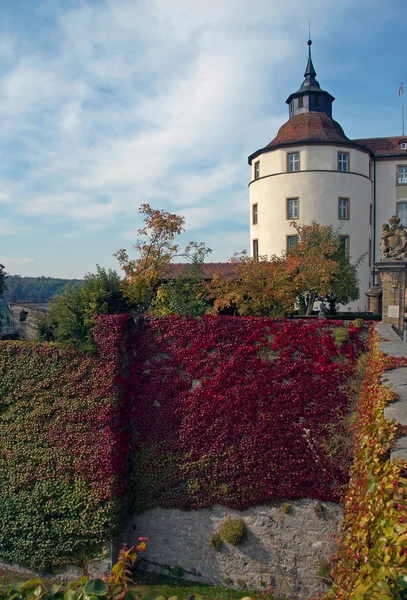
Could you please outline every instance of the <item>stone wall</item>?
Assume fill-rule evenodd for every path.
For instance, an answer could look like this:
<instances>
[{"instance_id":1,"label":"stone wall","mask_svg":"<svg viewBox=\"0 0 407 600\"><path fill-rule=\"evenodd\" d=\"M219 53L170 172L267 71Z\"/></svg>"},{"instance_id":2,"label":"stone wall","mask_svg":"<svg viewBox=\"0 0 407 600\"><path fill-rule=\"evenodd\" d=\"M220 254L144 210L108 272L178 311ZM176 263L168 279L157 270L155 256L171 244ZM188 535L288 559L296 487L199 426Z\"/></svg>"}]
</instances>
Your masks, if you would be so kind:
<instances>
[{"instance_id":1,"label":"stone wall","mask_svg":"<svg viewBox=\"0 0 407 600\"><path fill-rule=\"evenodd\" d=\"M140 566L144 570L171 575L182 574L182 578L212 584L261 590L271 585L279 594L294 598L309 599L329 589L323 578L328 559L335 551L335 540L342 517L342 509L339 505L306 499L276 503L257 507L242 511L232 510L216 504L213 508L190 511L156 508L134 517L126 532L118 538L117 543L136 544L139 536L149 537L148 547L145 557ZM223 520L230 516L244 518L248 536L237 548L225 543L220 551L213 550L209 544L210 539Z\"/></svg>"},{"instance_id":2,"label":"stone wall","mask_svg":"<svg viewBox=\"0 0 407 600\"><path fill-rule=\"evenodd\" d=\"M13 302L8 303L8 307L11 313L11 324L14 331L18 336L20 338L31 340L36 339L38 332L38 321L40 317L49 312L49 306L45 303L35 303Z\"/></svg>"}]
</instances>

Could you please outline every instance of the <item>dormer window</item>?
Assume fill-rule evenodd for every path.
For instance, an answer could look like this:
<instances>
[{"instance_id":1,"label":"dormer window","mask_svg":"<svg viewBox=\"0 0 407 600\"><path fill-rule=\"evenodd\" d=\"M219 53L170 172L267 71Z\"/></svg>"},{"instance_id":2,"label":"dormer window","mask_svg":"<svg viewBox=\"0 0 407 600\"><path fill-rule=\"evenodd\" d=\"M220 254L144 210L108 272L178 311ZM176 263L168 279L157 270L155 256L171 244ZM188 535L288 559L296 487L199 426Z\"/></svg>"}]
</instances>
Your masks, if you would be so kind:
<instances>
[{"instance_id":1,"label":"dormer window","mask_svg":"<svg viewBox=\"0 0 407 600\"><path fill-rule=\"evenodd\" d=\"M400 149L403 150L407 150L407 143L406 141L402 141L401 143L400 141Z\"/></svg>"}]
</instances>

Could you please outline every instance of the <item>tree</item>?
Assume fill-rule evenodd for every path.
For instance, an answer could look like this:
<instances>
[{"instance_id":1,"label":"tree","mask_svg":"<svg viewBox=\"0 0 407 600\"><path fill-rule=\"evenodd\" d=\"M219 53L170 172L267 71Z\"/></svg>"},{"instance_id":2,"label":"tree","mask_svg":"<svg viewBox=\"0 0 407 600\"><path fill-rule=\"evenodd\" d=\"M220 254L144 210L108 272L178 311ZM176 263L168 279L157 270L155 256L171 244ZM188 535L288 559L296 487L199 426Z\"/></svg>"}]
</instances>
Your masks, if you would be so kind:
<instances>
[{"instance_id":1,"label":"tree","mask_svg":"<svg viewBox=\"0 0 407 600\"><path fill-rule=\"evenodd\" d=\"M172 259L176 256L180 256L191 259L191 252L197 252L199 256L204 256L211 251L202 243L197 244L192 242L185 248L184 252L179 253L179 247L174 241L177 235L183 233L185 220L182 216L163 210L152 209L148 204L143 204L139 209L140 214L144 215L145 226L136 232L141 239L137 240L133 248L139 253L139 257L135 259L130 259L126 249L119 250L115 255L124 273L124 279L121 287L126 298L135 305L138 312L142 313L151 309L157 297L158 289L168 277L168 270Z\"/></svg>"},{"instance_id":2,"label":"tree","mask_svg":"<svg viewBox=\"0 0 407 600\"><path fill-rule=\"evenodd\" d=\"M7 274L5 271L5 266L0 263L0 304L1 302L1 298L6 289L6 278ZM0 305L0 325L1 323L3 318L5 317Z\"/></svg>"},{"instance_id":3,"label":"tree","mask_svg":"<svg viewBox=\"0 0 407 600\"><path fill-rule=\"evenodd\" d=\"M200 243L190 242L185 249L184 256L191 262L184 267L183 274L178 277L160 285L157 290L156 296L152 303L152 313L161 316L172 314L199 316L208 311L208 304L200 295L201 288L204 282L203 264L205 257L212 251L202 242Z\"/></svg>"},{"instance_id":4,"label":"tree","mask_svg":"<svg viewBox=\"0 0 407 600\"><path fill-rule=\"evenodd\" d=\"M285 258L273 256L269 259L260 256L257 260L247 256L246 251L235 254L230 261L233 266L233 275L225 275L220 272L215 272L213 279L204 287L203 296L213 302L213 312L218 312L233 308L241 315L282 317L293 310L296 296L293 290L290 273Z\"/></svg>"},{"instance_id":5,"label":"tree","mask_svg":"<svg viewBox=\"0 0 407 600\"><path fill-rule=\"evenodd\" d=\"M2 296L6 289L6 278L7 274L5 271L5 266L0 263L0 297Z\"/></svg>"},{"instance_id":6,"label":"tree","mask_svg":"<svg viewBox=\"0 0 407 600\"><path fill-rule=\"evenodd\" d=\"M47 341L55 340L64 344L71 345L84 352L94 351L95 346L92 334L95 314L117 314L128 312L131 308L129 302L125 299L121 290L121 283L119 275L115 271L103 269L97 265L97 274L86 274L82 285L68 289L53 302L49 316L39 323L39 331L40 339Z\"/></svg>"},{"instance_id":7,"label":"tree","mask_svg":"<svg viewBox=\"0 0 407 600\"><path fill-rule=\"evenodd\" d=\"M365 257L365 254L357 259L356 263L351 263L348 255L342 251L339 257L339 271L336 277L332 279L326 296L326 301L328 302L330 314L336 314L339 305L345 305L350 302L358 300L360 296L358 269Z\"/></svg>"},{"instance_id":8,"label":"tree","mask_svg":"<svg viewBox=\"0 0 407 600\"><path fill-rule=\"evenodd\" d=\"M307 315L311 315L315 300L327 301L336 312L336 305L340 303L345 304L350 301L356 300L359 296L357 269L364 257L360 257L355 264L351 263L349 257L341 246L340 230L333 227L319 224L313 221L311 225L300 226L292 222L298 236L297 244L286 255L288 268L293 277L293 287L296 292L298 304Z\"/></svg>"},{"instance_id":9,"label":"tree","mask_svg":"<svg viewBox=\"0 0 407 600\"><path fill-rule=\"evenodd\" d=\"M359 297L357 270L363 256L353 265L341 246L340 231L330 226L325 226L314 222L310 225L299 226L293 222L298 238L295 247L281 256L250 258L244 253L236 254L231 261L234 267L234 276L226 276L216 272L212 281L207 284L204 297L212 301L215 312L233 308L241 315L264 316L283 316L299 306L301 312L310 315L316 300L327 301L335 310L337 303L346 303Z\"/></svg>"}]
</instances>

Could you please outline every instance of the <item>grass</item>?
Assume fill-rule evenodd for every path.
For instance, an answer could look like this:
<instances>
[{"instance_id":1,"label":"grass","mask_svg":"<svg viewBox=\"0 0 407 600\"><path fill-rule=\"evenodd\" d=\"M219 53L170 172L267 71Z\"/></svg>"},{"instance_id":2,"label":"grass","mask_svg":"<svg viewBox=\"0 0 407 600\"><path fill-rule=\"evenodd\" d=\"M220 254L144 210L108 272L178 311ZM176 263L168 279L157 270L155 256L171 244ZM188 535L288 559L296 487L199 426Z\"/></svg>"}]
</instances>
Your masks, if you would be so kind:
<instances>
[{"instance_id":1,"label":"grass","mask_svg":"<svg viewBox=\"0 0 407 600\"><path fill-rule=\"evenodd\" d=\"M244 589L231 589L220 586L212 586L198 582L192 582L167 576L137 571L135 577L136 582L132 588L132 592L138 592L142 596L147 596L153 599L162 596L167 599L173 596L177 596L178 600L187 600L196 594L203 600L239 600L244 597L252 597L256 596L258 600L291 600L288 598L279 597L262 592L261 593ZM20 572L16 572L5 570L4 577L0 577L0 585L8 585L27 580L37 578L29 573ZM51 587L56 581L45 577L40 577L46 587Z\"/></svg>"},{"instance_id":2,"label":"grass","mask_svg":"<svg viewBox=\"0 0 407 600\"><path fill-rule=\"evenodd\" d=\"M163 575L159 575L145 572L137 571L135 577L137 584L133 587L134 591L140 591L142 595L149 596L153 598L162 596L168 599L172 596L177 596L179 600L186 600L197 593L204 600L239 600L244 597L254 597L255 595L263 600L288 600L290 599L243 589L231 589L220 586L211 586L207 584L182 580Z\"/></svg>"}]
</instances>

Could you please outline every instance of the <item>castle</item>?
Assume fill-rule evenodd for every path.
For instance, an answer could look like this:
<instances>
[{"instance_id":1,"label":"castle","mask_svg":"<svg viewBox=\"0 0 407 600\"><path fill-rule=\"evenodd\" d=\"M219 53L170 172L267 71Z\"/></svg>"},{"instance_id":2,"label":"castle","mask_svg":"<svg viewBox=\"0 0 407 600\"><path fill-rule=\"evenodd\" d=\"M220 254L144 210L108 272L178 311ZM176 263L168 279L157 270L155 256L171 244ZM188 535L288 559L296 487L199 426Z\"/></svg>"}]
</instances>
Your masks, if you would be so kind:
<instances>
[{"instance_id":1,"label":"castle","mask_svg":"<svg viewBox=\"0 0 407 600\"><path fill-rule=\"evenodd\" d=\"M250 194L251 256L279 254L296 243L296 232L290 224L294 219L301 225L314 221L340 228L343 248L355 260L362 255L367 256L359 268L361 298L351 308L367 309L366 294L375 281L373 263L381 258L379 250L382 224L395 214L399 216L403 225L407 225L407 137L394 137L359 139L349 139L338 122L332 118L332 104L335 99L330 93L321 89L311 57L311 40L308 40L309 55L302 86L288 97L289 118L272 141L249 156L251 169Z\"/></svg>"}]
</instances>

